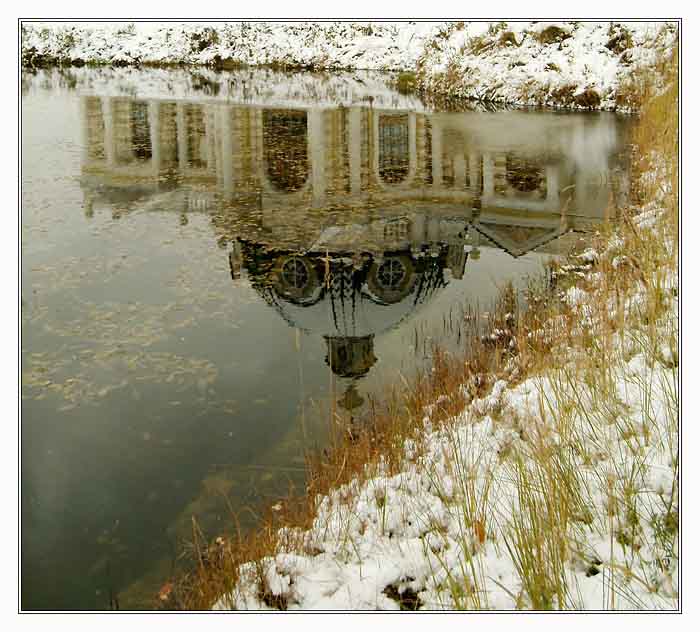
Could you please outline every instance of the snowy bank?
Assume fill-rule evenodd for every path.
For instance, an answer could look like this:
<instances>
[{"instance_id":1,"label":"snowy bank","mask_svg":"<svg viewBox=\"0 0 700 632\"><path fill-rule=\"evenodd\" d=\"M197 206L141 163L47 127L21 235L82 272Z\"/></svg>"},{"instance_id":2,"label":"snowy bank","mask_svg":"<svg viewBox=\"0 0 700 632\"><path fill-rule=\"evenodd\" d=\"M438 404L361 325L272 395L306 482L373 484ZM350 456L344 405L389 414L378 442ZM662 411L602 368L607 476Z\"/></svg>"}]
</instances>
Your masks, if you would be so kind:
<instances>
[{"instance_id":1,"label":"snowy bank","mask_svg":"<svg viewBox=\"0 0 700 632\"><path fill-rule=\"evenodd\" d=\"M394 70L412 68L423 51L425 40L440 27L435 23L389 23L328 22L320 23L237 22L233 23L131 24L89 24L85 25L28 23L24 25L22 43L23 59L28 63L45 58L55 62L75 62L119 65L150 64L241 65L252 66L268 65L312 69L365 69Z\"/></svg>"},{"instance_id":2,"label":"snowy bank","mask_svg":"<svg viewBox=\"0 0 700 632\"><path fill-rule=\"evenodd\" d=\"M545 105L600 109L626 109L635 104L630 94L645 72L651 71L661 60L671 55L678 32L674 24L658 22L639 22L617 23L608 22L512 23L453 23L433 39L418 63L421 86L424 90L461 97L526 105Z\"/></svg>"},{"instance_id":3,"label":"snowy bank","mask_svg":"<svg viewBox=\"0 0 700 632\"><path fill-rule=\"evenodd\" d=\"M671 50L678 33L674 23L648 22L613 23L607 22L499 22L381 22L373 23L345 22L299 23L258 22L249 23L111 24L27 23L22 24L22 61L26 67L58 64L157 65L187 64L227 68L257 66L302 69L406 71L417 74L417 88L423 92L492 102L608 109L633 107L633 101L628 94L640 74L652 68L663 54Z\"/></svg>"}]
</instances>

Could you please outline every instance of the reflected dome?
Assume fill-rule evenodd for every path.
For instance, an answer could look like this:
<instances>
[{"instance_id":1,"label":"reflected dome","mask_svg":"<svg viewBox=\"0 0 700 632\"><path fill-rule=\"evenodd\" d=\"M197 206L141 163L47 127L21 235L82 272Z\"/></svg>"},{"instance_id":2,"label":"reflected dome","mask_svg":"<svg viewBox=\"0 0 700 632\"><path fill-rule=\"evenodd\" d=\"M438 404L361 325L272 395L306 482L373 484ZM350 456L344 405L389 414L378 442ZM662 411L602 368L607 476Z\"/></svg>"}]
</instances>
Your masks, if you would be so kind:
<instances>
[{"instance_id":1,"label":"reflected dome","mask_svg":"<svg viewBox=\"0 0 700 632\"><path fill-rule=\"evenodd\" d=\"M275 310L293 327L331 339L342 337L358 339L375 335L393 327L412 314L446 284L444 271L447 265L447 248L443 247L437 256L431 256L426 253L388 253L379 259L368 255L355 262L349 258L326 258L320 254L296 255L272 252L253 244L243 244L243 265L248 269L252 285ZM339 359L346 352L337 347Z\"/></svg>"}]
</instances>

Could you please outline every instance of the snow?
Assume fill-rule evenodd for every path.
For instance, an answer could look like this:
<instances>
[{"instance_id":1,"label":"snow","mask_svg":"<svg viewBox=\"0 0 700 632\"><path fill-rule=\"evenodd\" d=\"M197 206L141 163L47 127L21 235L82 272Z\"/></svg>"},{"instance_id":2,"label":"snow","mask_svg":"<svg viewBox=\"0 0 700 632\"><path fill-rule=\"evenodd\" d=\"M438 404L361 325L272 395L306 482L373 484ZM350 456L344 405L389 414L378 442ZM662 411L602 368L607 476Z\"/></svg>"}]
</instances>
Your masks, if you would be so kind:
<instances>
[{"instance_id":1,"label":"snow","mask_svg":"<svg viewBox=\"0 0 700 632\"><path fill-rule=\"evenodd\" d=\"M675 28L668 23L623 23L631 39L631 46L621 53L607 48L611 35L609 22L540 23L526 25L519 23L502 23L481 34L480 39L468 32L465 49L464 38L451 37L443 44L427 48L419 63L424 67L424 88L440 92L448 91L455 96L485 98L500 102L537 105L571 105L561 93L568 90L574 100L588 90L594 90L600 99L599 108L614 109L619 88L657 60L659 53L670 54L675 36ZM568 36L561 41L550 43L540 41L537 36L550 27L560 28ZM516 41L503 39L510 31ZM480 45L476 48L469 46L475 42Z\"/></svg>"},{"instance_id":2,"label":"snow","mask_svg":"<svg viewBox=\"0 0 700 632\"><path fill-rule=\"evenodd\" d=\"M677 380L677 352L662 344L659 363L639 346L639 336L614 334L607 372L614 385L610 396L601 401L596 385L562 379L566 370L575 368L578 351L568 348L569 365L531 377L516 385L498 379L485 397L472 400L458 416L437 428L431 421L432 405L426 408L420 435L405 442L403 464L393 476L382 461L363 483L356 479L317 499L315 520L310 530L283 529L277 554L242 566L236 590L218 600L214 609L267 609L258 579L260 564L264 569L266 591L292 609L399 609L397 595L406 594L423 609L474 608L476 597L466 598L464 587L474 586L480 607L499 610L531 607L516 565L504 540L521 505L510 454L526 454L539 441L572 457L590 517L573 518L571 549L563 570L569 590L564 602L553 605L571 609L673 610L678 607L677 537L669 550L655 535L659 521L676 497L677 426L664 395ZM574 310L592 304L599 272L587 272L582 283L563 294ZM631 527L624 512L613 508L631 484L637 491L638 527ZM661 272L666 276L667 300L673 304L669 319L676 318L677 300L672 294L674 270L670 264ZM616 251L616 245L603 255L589 248L580 257L590 263ZM646 301L646 289L641 283L630 296L629 305ZM481 513L469 509L475 499L489 497ZM598 321L589 307L586 327L594 328ZM567 427L554 422L561 415L570 416ZM578 448L571 453L571 437L577 437ZM657 323L659 333L668 323Z\"/></svg>"},{"instance_id":3,"label":"snow","mask_svg":"<svg viewBox=\"0 0 700 632\"><path fill-rule=\"evenodd\" d=\"M522 441L519 433L486 415L475 421L469 411L458 420L454 436L442 429L426 436L426 451L415 464L407 459L405 471L393 477L375 476L358 489L342 488L320 502L314 527L305 535L309 547L321 552L312 556L282 552L267 561L267 586L274 595L282 595L291 609L398 609L398 604L385 595L386 586L411 587L426 609L455 607L454 599L445 588L449 576L456 581L469 581L467 569L475 566L484 569L484 606L494 609L511 609L517 605L512 596L520 593L518 572L502 544L490 534L483 543L464 521L459 481L454 477L454 460L470 463L479 482L493 476L502 483L494 493L504 511L516 495L512 484L508 485L507 473L488 471L499 468L496 457L505 447ZM551 395L552 384L545 379L532 378L512 390L497 385L488 400L499 399L503 416L512 419L539 419L541 397ZM571 560L566 574L571 586L577 586L569 606L579 609L605 609L606 572L586 577L590 563L580 558ZM619 589L616 608L624 609L674 609L678 577L660 573L656 592ZM674 475L667 465L669 454L660 449L648 448L648 470L641 487L656 493L659 512L672 492ZM599 558L601 567L615 559L624 560L631 556L617 541L610 547L610 534L591 532L587 544L590 559ZM266 607L258 598L253 564L242 569L242 581L232 605L239 609ZM595 475L584 472L593 502L604 503L605 489ZM655 552L643 547L636 562L632 562L632 572L638 575L644 560L654 559ZM631 393L628 384L624 386L627 404L640 411L642 392ZM490 456L469 454L473 446L491 446ZM465 555L465 540L471 549L472 561ZM230 605L224 598L215 607L224 609ZM456 447L463 452L456 460L451 451ZM665 377L656 374L653 379L657 383ZM493 400L483 408L493 410Z\"/></svg>"},{"instance_id":4,"label":"snow","mask_svg":"<svg viewBox=\"0 0 700 632\"><path fill-rule=\"evenodd\" d=\"M334 69L396 69L412 67L423 48L423 43L438 25L382 22L378 23L347 22L301 23L267 22L188 23L177 24L107 24L77 25L49 23L25 23L23 50L35 48L40 54L107 63L123 61L129 63L177 63L204 64L211 63L218 57L249 65L271 64Z\"/></svg>"},{"instance_id":5,"label":"snow","mask_svg":"<svg viewBox=\"0 0 700 632\"><path fill-rule=\"evenodd\" d=\"M670 54L677 34L675 23L651 22L631 22L615 25L608 22L511 22L507 23L471 22L338 22L310 23L258 22L97 24L24 22L22 40L22 55L24 64L40 63L45 60L118 65L167 64L217 65L224 61L249 66L272 66L311 69L417 71L419 87L424 91L493 102L616 109L619 89L657 61L659 54ZM566 38L550 43L542 40L542 33L551 27L559 28ZM611 43L616 33L627 35L621 50Z\"/></svg>"}]
</instances>

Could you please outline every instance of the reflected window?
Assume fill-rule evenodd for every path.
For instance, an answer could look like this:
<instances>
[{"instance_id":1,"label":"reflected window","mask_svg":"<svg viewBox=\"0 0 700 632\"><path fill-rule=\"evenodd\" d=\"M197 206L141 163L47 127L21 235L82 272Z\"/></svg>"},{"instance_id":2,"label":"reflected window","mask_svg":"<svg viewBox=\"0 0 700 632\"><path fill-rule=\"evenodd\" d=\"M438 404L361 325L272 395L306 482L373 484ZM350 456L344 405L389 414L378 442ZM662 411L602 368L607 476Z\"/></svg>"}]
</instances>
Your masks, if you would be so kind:
<instances>
[{"instance_id":1,"label":"reflected window","mask_svg":"<svg viewBox=\"0 0 700 632\"><path fill-rule=\"evenodd\" d=\"M318 276L311 261L303 257L291 256L283 256L277 260L274 284L277 293L284 298L295 302L308 300L319 288Z\"/></svg>"},{"instance_id":2,"label":"reflected window","mask_svg":"<svg viewBox=\"0 0 700 632\"><path fill-rule=\"evenodd\" d=\"M191 167L197 169L207 168L204 112L201 106L190 106L185 110L187 141L187 164Z\"/></svg>"},{"instance_id":3,"label":"reflected window","mask_svg":"<svg viewBox=\"0 0 700 632\"><path fill-rule=\"evenodd\" d=\"M178 159L177 132L177 106L173 103L162 103L158 105L159 117L158 141L160 148L160 159L162 167L176 167Z\"/></svg>"},{"instance_id":4,"label":"reflected window","mask_svg":"<svg viewBox=\"0 0 700 632\"><path fill-rule=\"evenodd\" d=\"M394 241L402 241L407 239L410 225L408 221L404 219L400 219L398 220L389 222L384 228L384 239L389 242Z\"/></svg>"},{"instance_id":5,"label":"reflected window","mask_svg":"<svg viewBox=\"0 0 700 632\"><path fill-rule=\"evenodd\" d=\"M444 130L443 135L442 167L443 175L443 186L450 188L454 187L461 189L469 186L469 181L467 147L467 142L465 136L461 131L449 128Z\"/></svg>"},{"instance_id":6,"label":"reflected window","mask_svg":"<svg viewBox=\"0 0 700 632\"><path fill-rule=\"evenodd\" d=\"M285 262L282 269L282 275L284 283L290 288L293 288L297 290L303 289L307 284L309 280L309 273L307 267L304 262L296 258L292 258Z\"/></svg>"},{"instance_id":7,"label":"reflected window","mask_svg":"<svg viewBox=\"0 0 700 632\"><path fill-rule=\"evenodd\" d=\"M388 304L396 303L406 297L411 291L415 283L415 269L412 261L409 256L396 254L388 256L381 261L372 264L367 277L368 288L375 297Z\"/></svg>"},{"instance_id":8,"label":"reflected window","mask_svg":"<svg viewBox=\"0 0 700 632\"><path fill-rule=\"evenodd\" d=\"M546 184L544 171L541 166L531 159L526 158L510 153L506 155L506 180L509 186L520 192L529 193L538 191L546 195Z\"/></svg>"},{"instance_id":9,"label":"reflected window","mask_svg":"<svg viewBox=\"0 0 700 632\"><path fill-rule=\"evenodd\" d=\"M377 267L377 280L379 285L385 290L398 290L408 274L405 266L401 260L396 258L390 258Z\"/></svg>"},{"instance_id":10,"label":"reflected window","mask_svg":"<svg viewBox=\"0 0 700 632\"><path fill-rule=\"evenodd\" d=\"M409 134L408 115L381 115L379 119L378 135L379 139L379 174L382 180L387 183L401 183L409 174Z\"/></svg>"},{"instance_id":11,"label":"reflected window","mask_svg":"<svg viewBox=\"0 0 700 632\"><path fill-rule=\"evenodd\" d=\"M290 192L298 191L305 185L308 175L307 118L306 112L291 110L265 110L263 114L263 140L267 174L270 181L275 188L281 191Z\"/></svg>"},{"instance_id":12,"label":"reflected window","mask_svg":"<svg viewBox=\"0 0 700 632\"><path fill-rule=\"evenodd\" d=\"M140 160L149 160L152 156L152 150L148 109L148 104L144 102L133 102L131 115L132 119L132 143L134 156Z\"/></svg>"}]
</instances>

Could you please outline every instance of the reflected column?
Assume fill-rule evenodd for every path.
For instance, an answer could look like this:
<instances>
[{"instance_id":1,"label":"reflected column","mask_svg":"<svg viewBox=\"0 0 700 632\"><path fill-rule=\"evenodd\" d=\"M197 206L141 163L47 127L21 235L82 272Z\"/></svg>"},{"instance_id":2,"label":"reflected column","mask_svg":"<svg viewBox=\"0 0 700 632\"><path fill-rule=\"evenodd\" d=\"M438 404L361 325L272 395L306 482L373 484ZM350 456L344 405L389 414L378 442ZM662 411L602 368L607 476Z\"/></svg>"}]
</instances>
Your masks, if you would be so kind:
<instances>
[{"instance_id":1,"label":"reflected column","mask_svg":"<svg viewBox=\"0 0 700 632\"><path fill-rule=\"evenodd\" d=\"M356 107L350 107L348 115L348 149L350 176L350 188L352 196L359 196L361 192L361 186L362 182L361 177L361 133L362 131L361 118L362 113L360 108Z\"/></svg>"},{"instance_id":2,"label":"reflected column","mask_svg":"<svg viewBox=\"0 0 700 632\"><path fill-rule=\"evenodd\" d=\"M233 144L231 118L232 114L232 109L228 106L220 106L218 109L218 126L221 136L221 169L220 169L224 198L229 201L233 196Z\"/></svg>"},{"instance_id":3,"label":"reflected column","mask_svg":"<svg viewBox=\"0 0 700 632\"><path fill-rule=\"evenodd\" d=\"M480 195L481 191L481 184L479 168L479 155L475 152L469 152L469 182L471 191L474 196Z\"/></svg>"},{"instance_id":4,"label":"reflected column","mask_svg":"<svg viewBox=\"0 0 700 632\"><path fill-rule=\"evenodd\" d=\"M482 160L483 186L483 198L485 203L490 203L495 193L495 183L494 174L495 168L493 159L490 153L484 153Z\"/></svg>"},{"instance_id":5,"label":"reflected column","mask_svg":"<svg viewBox=\"0 0 700 632\"><path fill-rule=\"evenodd\" d=\"M548 208L555 211L558 210L564 211L564 208L559 209L559 176L557 167L551 165L546 167L545 173L546 181L546 202Z\"/></svg>"},{"instance_id":6,"label":"reflected column","mask_svg":"<svg viewBox=\"0 0 700 632\"><path fill-rule=\"evenodd\" d=\"M101 99L104 128L104 137L105 157L108 167L114 167L116 163L116 154L114 132L114 123L112 107L112 100L108 96Z\"/></svg>"},{"instance_id":7,"label":"reflected column","mask_svg":"<svg viewBox=\"0 0 700 632\"><path fill-rule=\"evenodd\" d=\"M409 178L415 178L417 167L417 146L416 123L416 116L415 112L408 112L408 132L409 154Z\"/></svg>"},{"instance_id":8,"label":"reflected column","mask_svg":"<svg viewBox=\"0 0 700 632\"><path fill-rule=\"evenodd\" d=\"M320 109L312 108L307 112L308 130L308 143L311 160L312 204L313 208L318 208L323 205L325 198L324 130L323 121L323 113Z\"/></svg>"},{"instance_id":9,"label":"reflected column","mask_svg":"<svg viewBox=\"0 0 700 632\"><path fill-rule=\"evenodd\" d=\"M187 167L187 131L185 111L183 103L178 103L176 113L177 142L178 154L178 162L180 173L184 175Z\"/></svg>"},{"instance_id":10,"label":"reflected column","mask_svg":"<svg viewBox=\"0 0 700 632\"><path fill-rule=\"evenodd\" d=\"M149 126L152 158L151 156L153 175L157 176L160 174L161 166L160 126L160 115L159 104L153 100L148 103Z\"/></svg>"},{"instance_id":11,"label":"reflected column","mask_svg":"<svg viewBox=\"0 0 700 632\"><path fill-rule=\"evenodd\" d=\"M443 134L441 126L436 122L433 116L432 121L431 151L432 157L432 185L434 189L438 189L442 188L443 179L442 156L442 136Z\"/></svg>"}]
</instances>

